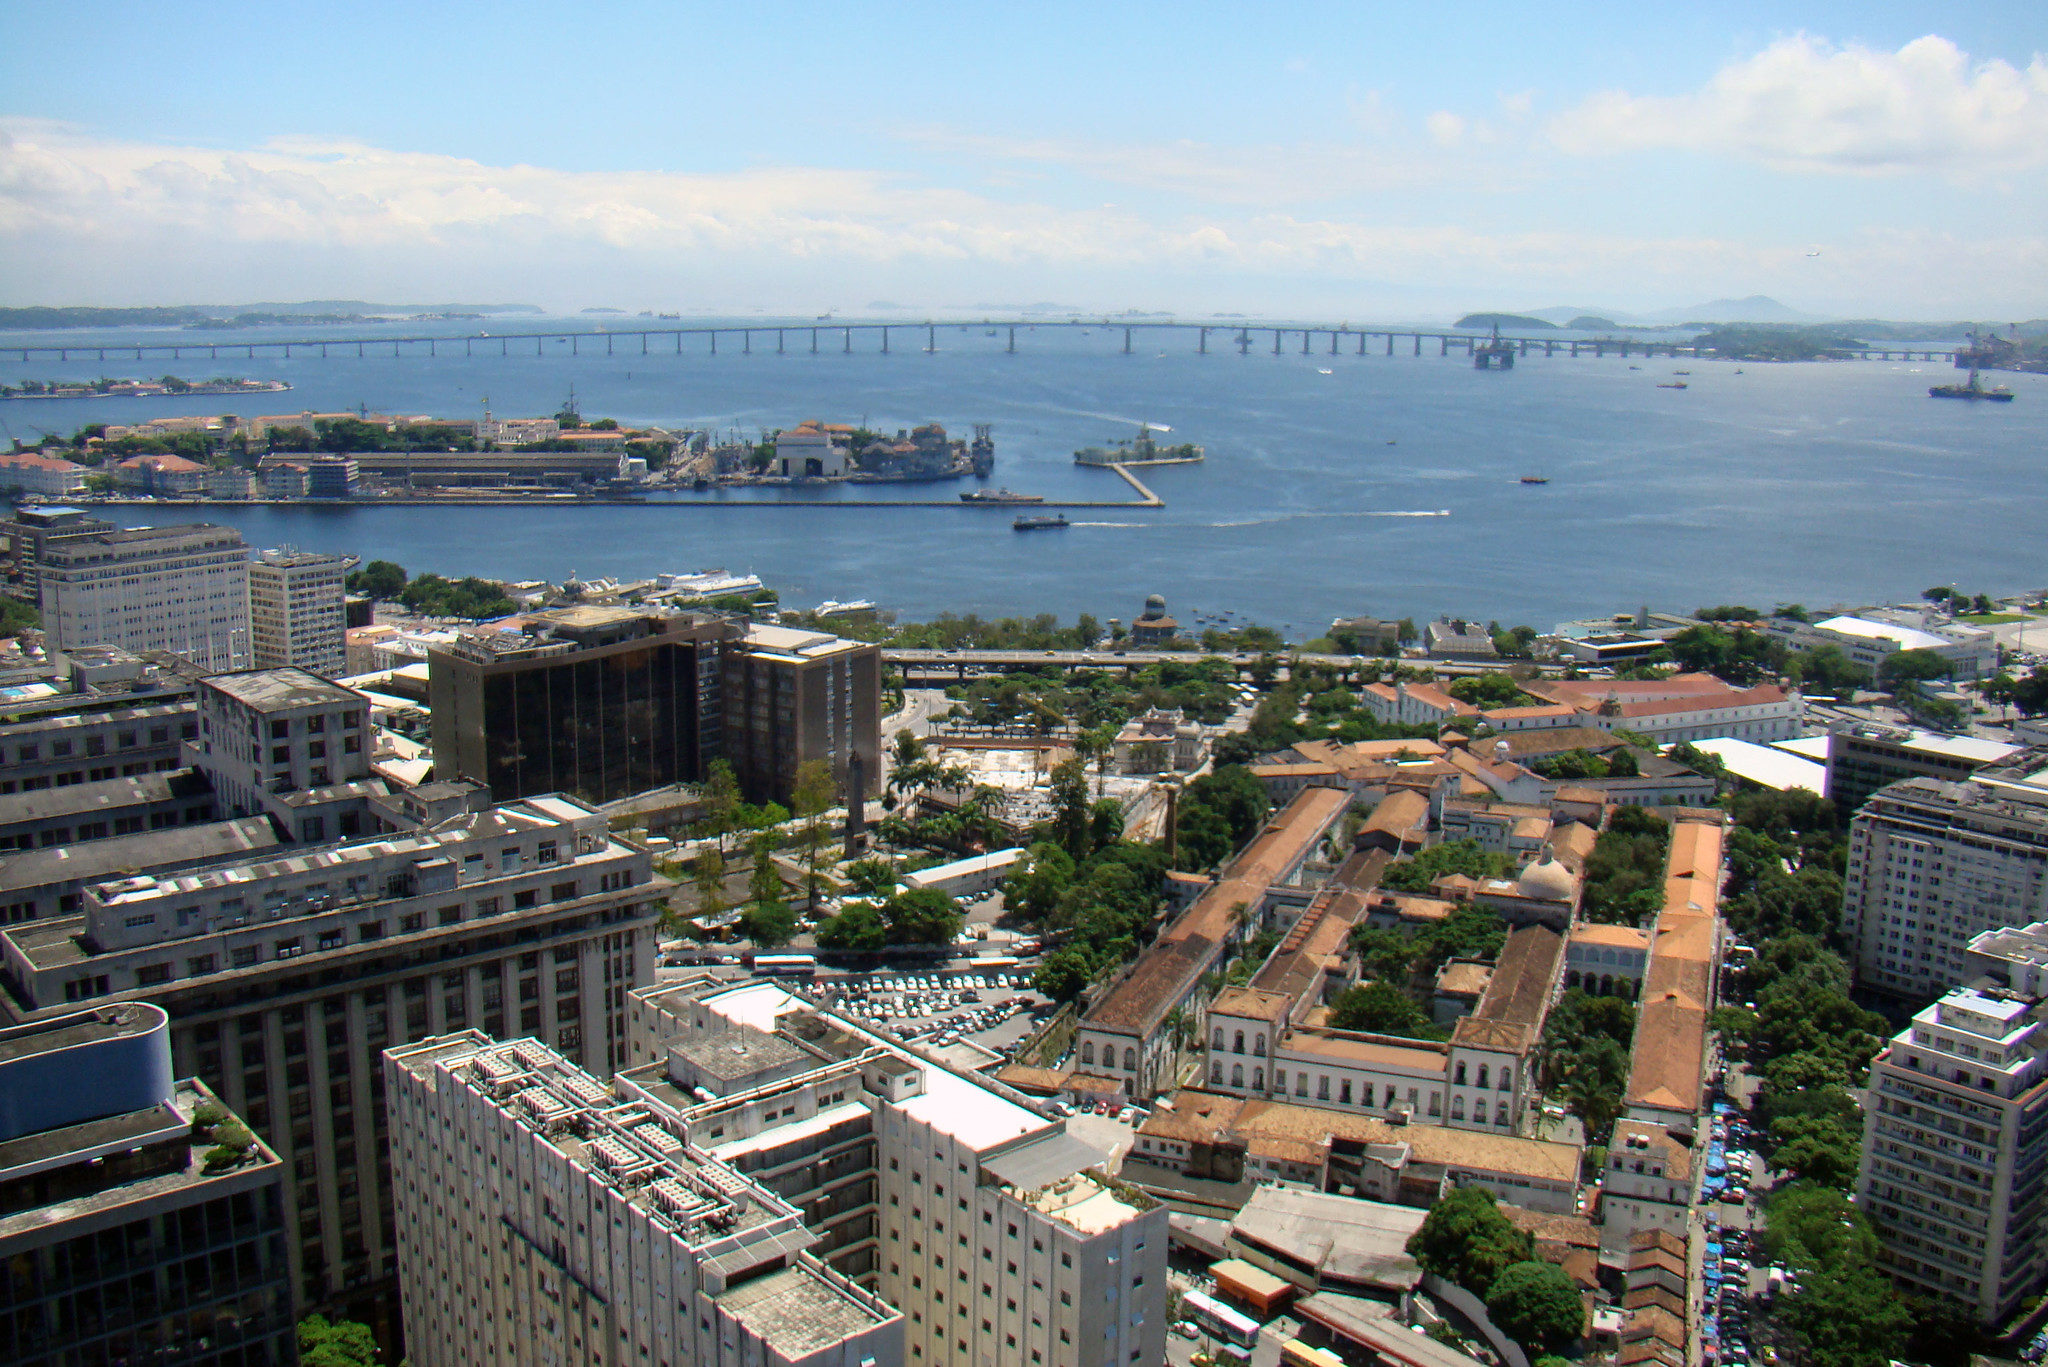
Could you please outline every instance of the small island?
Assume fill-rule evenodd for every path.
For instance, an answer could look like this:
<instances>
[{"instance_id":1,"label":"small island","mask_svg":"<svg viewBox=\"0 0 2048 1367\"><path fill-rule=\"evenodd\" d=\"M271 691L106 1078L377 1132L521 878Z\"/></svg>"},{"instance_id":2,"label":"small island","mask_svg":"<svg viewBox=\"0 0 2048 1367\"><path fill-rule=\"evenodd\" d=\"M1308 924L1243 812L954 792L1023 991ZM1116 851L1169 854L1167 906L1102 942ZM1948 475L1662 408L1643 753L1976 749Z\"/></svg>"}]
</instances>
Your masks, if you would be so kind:
<instances>
[{"instance_id":1,"label":"small island","mask_svg":"<svg viewBox=\"0 0 2048 1367\"><path fill-rule=\"evenodd\" d=\"M1504 328L1534 330L1558 330L1557 325L1544 319L1518 314L1495 312L1481 312L1468 314L1460 318L1453 326L1459 329L1481 329Z\"/></svg>"},{"instance_id":2,"label":"small island","mask_svg":"<svg viewBox=\"0 0 2048 1367\"><path fill-rule=\"evenodd\" d=\"M102 378L77 381L60 380L48 381L27 380L17 386L0 386L0 398L51 399L108 397L157 397L189 395L219 395L282 392L293 387L286 381L222 377L195 381L167 375L153 380Z\"/></svg>"},{"instance_id":3,"label":"small island","mask_svg":"<svg viewBox=\"0 0 2048 1367\"><path fill-rule=\"evenodd\" d=\"M1150 465L1200 463L1205 459L1205 448L1190 442L1161 446L1153 440L1151 426L1142 424L1134 440L1113 442L1109 447L1088 447L1077 450L1074 456L1076 465L1101 467L1130 465Z\"/></svg>"}]
</instances>

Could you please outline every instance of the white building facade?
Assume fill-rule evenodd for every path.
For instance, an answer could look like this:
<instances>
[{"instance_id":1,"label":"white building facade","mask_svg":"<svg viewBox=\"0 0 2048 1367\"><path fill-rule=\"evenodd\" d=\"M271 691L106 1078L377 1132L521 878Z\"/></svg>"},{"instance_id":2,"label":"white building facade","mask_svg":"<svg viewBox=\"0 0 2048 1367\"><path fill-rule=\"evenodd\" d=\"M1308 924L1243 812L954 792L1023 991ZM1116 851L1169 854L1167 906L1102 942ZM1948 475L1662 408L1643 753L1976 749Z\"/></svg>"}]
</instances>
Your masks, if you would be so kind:
<instances>
[{"instance_id":1,"label":"white building facade","mask_svg":"<svg viewBox=\"0 0 2048 1367\"><path fill-rule=\"evenodd\" d=\"M51 650L88 645L114 645L131 651L166 650L214 670L243 669L251 665L248 548L235 530L205 524L114 530L53 541L45 547L39 570L41 608Z\"/></svg>"}]
</instances>

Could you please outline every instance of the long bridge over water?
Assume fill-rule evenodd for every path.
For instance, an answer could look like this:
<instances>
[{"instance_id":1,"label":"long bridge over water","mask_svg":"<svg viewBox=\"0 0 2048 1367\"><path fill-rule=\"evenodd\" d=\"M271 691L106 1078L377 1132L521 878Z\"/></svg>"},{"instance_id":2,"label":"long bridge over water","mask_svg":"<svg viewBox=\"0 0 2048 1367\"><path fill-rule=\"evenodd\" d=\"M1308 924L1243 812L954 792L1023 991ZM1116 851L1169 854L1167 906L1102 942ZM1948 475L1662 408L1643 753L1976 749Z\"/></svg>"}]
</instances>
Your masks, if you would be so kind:
<instances>
[{"instance_id":1,"label":"long bridge over water","mask_svg":"<svg viewBox=\"0 0 2048 1367\"><path fill-rule=\"evenodd\" d=\"M499 356L594 355L683 355L687 349L718 356L723 338L725 354L854 353L858 336L861 350L889 354L905 350L938 353L941 333L969 333L1000 342L1005 353L1018 351L1019 334L1056 329L1121 336L1121 354L1135 354L1142 338L1173 336L1203 355L1215 350L1298 352L1303 355L1424 355L1425 344L1434 343L1442 357L1504 346L1520 357L1695 357L1703 354L1689 343L1623 338L1494 337L1470 332L1294 324L1098 320L939 322L817 322L809 324L557 329L534 332L348 336L224 341L174 340L113 345L48 343L0 346L0 357L29 361L184 359L382 357L426 359L489 356L494 342ZM1955 362L1954 349L1875 347L1834 353L1852 359Z\"/></svg>"}]
</instances>

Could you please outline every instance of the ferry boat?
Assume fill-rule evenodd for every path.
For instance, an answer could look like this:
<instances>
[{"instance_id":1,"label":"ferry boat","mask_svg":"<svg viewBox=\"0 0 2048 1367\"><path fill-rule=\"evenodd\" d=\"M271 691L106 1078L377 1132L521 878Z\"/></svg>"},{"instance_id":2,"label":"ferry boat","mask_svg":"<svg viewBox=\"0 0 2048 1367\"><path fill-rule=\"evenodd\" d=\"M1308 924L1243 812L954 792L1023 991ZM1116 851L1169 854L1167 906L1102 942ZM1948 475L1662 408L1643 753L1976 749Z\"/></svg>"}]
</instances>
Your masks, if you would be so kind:
<instances>
[{"instance_id":1,"label":"ferry boat","mask_svg":"<svg viewBox=\"0 0 2048 1367\"><path fill-rule=\"evenodd\" d=\"M1526 485L1543 485L1550 482L1548 477L1526 475L1521 477L1519 482Z\"/></svg>"},{"instance_id":2,"label":"ferry boat","mask_svg":"<svg viewBox=\"0 0 2048 1367\"><path fill-rule=\"evenodd\" d=\"M1664 389L1684 390L1688 388L1688 383L1684 381L1674 381L1676 382L1660 383L1656 387Z\"/></svg>"},{"instance_id":3,"label":"ferry boat","mask_svg":"<svg viewBox=\"0 0 2048 1367\"><path fill-rule=\"evenodd\" d=\"M1065 528L1071 524L1064 514L1055 514L1048 516L1025 516L1016 518L1013 522L1013 530L1018 531Z\"/></svg>"},{"instance_id":4,"label":"ferry boat","mask_svg":"<svg viewBox=\"0 0 2048 1367\"><path fill-rule=\"evenodd\" d=\"M1043 495L1017 493L1004 487L993 490L978 490L962 493L958 496L963 503L976 504L1033 504L1045 502Z\"/></svg>"}]
</instances>

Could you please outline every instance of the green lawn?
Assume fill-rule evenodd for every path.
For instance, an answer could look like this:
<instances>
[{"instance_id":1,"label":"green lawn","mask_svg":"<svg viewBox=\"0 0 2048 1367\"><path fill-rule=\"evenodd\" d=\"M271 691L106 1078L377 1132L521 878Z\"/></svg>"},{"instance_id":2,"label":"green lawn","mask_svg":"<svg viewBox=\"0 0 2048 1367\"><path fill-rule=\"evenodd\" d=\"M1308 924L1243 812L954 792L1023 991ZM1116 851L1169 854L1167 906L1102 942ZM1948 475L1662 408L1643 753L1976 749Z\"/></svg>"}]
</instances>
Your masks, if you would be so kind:
<instances>
[{"instance_id":1,"label":"green lawn","mask_svg":"<svg viewBox=\"0 0 2048 1367\"><path fill-rule=\"evenodd\" d=\"M1980 625L1989 625L2006 624L2030 620L2030 614L1994 613L1960 615L1957 620L1968 623Z\"/></svg>"}]
</instances>

